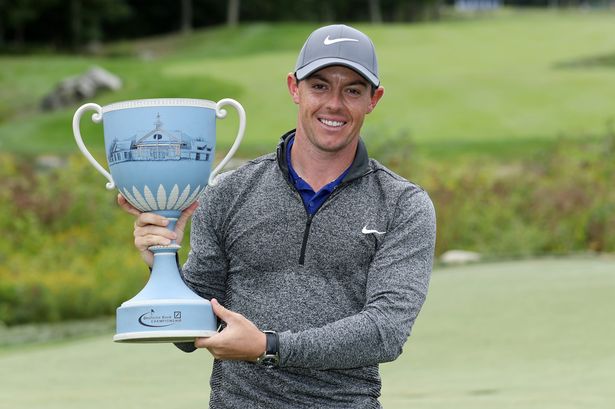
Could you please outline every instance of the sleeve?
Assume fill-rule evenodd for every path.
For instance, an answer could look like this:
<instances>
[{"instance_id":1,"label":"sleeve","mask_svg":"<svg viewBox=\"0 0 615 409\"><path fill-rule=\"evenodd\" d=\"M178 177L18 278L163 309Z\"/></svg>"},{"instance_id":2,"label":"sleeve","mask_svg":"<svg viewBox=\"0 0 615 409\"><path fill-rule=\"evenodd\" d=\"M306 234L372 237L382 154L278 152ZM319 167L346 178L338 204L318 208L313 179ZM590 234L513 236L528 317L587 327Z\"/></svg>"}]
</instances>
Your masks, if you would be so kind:
<instances>
[{"instance_id":1,"label":"sleeve","mask_svg":"<svg viewBox=\"0 0 615 409\"><path fill-rule=\"evenodd\" d=\"M280 333L280 366L299 367L317 369L344 369L371 365L394 360L398 357L426 298L433 262L436 232L435 210L427 192L414 190L401 195L386 235L369 268L366 287L366 303L361 312L320 327L294 333L288 331Z\"/></svg>"},{"instance_id":2,"label":"sleeve","mask_svg":"<svg viewBox=\"0 0 615 409\"><path fill-rule=\"evenodd\" d=\"M215 188L208 187L200 199L200 204L192 218L190 238L190 251L181 271L183 279L190 288L202 297L208 299L215 298L224 303L226 277L228 263L223 246L223 241L219 228L222 223L223 215L220 208L217 204L220 195L219 186Z\"/></svg>"},{"instance_id":3,"label":"sleeve","mask_svg":"<svg viewBox=\"0 0 615 409\"><path fill-rule=\"evenodd\" d=\"M228 264L217 227L223 217L216 205L217 188L208 187L200 199L200 204L193 215L190 236L190 251L186 262L181 270L182 278L187 285L200 296L209 300L215 298L224 303L226 275ZM192 342L175 343L176 347L185 352L192 352L197 349Z\"/></svg>"}]
</instances>

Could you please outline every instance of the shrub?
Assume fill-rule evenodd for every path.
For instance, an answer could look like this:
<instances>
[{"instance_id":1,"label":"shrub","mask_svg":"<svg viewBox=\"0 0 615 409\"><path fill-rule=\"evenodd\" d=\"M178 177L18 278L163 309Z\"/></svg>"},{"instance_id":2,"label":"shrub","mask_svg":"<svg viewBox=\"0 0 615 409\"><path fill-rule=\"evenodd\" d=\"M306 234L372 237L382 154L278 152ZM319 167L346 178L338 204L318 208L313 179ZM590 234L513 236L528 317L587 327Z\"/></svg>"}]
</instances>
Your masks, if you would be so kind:
<instances>
[{"instance_id":1,"label":"shrub","mask_svg":"<svg viewBox=\"0 0 615 409\"><path fill-rule=\"evenodd\" d=\"M39 166L33 158L0 154L0 227L7 239L0 241L0 321L10 325L29 322L49 322L113 314L121 302L133 296L143 285L147 277L147 272L132 244L132 218L116 208L115 193L104 190L104 182L85 160L75 155L67 158L65 166L50 169Z\"/></svg>"},{"instance_id":2,"label":"shrub","mask_svg":"<svg viewBox=\"0 0 615 409\"><path fill-rule=\"evenodd\" d=\"M449 249L468 249L494 256L520 256L591 251L604 252L615 252L615 190L611 187L615 177L615 134L584 140L561 138L549 146L525 157L503 159L487 155L463 156L453 160L440 161L419 156L417 151L413 150L409 161L400 160L399 143L391 143L399 140L399 133L388 137L380 133L377 141L368 138L368 147L372 156L385 158L385 163L395 171L422 185L429 193L435 205L438 218L437 255Z\"/></svg>"}]
</instances>

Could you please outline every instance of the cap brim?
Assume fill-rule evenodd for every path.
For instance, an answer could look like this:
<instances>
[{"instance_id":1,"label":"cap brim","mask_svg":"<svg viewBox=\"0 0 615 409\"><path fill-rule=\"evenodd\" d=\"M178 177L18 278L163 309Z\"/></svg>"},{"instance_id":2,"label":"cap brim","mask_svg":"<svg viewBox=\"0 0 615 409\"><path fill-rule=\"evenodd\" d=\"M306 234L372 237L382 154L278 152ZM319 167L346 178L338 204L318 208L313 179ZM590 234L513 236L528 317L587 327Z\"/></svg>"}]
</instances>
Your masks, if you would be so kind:
<instances>
[{"instance_id":1,"label":"cap brim","mask_svg":"<svg viewBox=\"0 0 615 409\"><path fill-rule=\"evenodd\" d=\"M314 72L326 67L338 65L344 66L354 70L368 80L373 86L378 87L380 83L379 79L367 69L361 65L344 59L334 58L323 58L314 61L298 69L295 73L296 77L300 80L304 79Z\"/></svg>"}]
</instances>

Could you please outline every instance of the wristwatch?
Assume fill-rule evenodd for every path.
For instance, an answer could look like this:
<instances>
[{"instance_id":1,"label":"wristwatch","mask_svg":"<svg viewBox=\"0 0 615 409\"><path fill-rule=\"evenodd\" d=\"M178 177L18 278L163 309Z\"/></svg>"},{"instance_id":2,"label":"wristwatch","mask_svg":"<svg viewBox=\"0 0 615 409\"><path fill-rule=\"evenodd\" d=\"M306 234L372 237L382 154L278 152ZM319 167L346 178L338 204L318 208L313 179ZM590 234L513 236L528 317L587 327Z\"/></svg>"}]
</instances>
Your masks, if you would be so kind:
<instances>
[{"instance_id":1,"label":"wristwatch","mask_svg":"<svg viewBox=\"0 0 615 409\"><path fill-rule=\"evenodd\" d=\"M264 367L269 368L276 368L279 364L279 338L278 334L274 331L268 331L266 330L262 332L266 334L266 350L261 356L257 358L257 364Z\"/></svg>"}]
</instances>

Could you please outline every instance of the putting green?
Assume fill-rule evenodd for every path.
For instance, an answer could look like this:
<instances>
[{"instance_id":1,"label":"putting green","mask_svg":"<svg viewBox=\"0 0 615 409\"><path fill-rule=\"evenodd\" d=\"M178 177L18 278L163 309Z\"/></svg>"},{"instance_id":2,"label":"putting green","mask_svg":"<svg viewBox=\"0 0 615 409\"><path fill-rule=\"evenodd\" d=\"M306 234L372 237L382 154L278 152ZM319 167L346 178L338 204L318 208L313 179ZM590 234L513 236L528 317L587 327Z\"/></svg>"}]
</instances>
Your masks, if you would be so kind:
<instances>
[{"instance_id":1,"label":"putting green","mask_svg":"<svg viewBox=\"0 0 615 409\"><path fill-rule=\"evenodd\" d=\"M561 409L574 408L611 409L615 401L612 385L615 375L615 329L612 318L615 314L615 260L600 258L574 258L491 263L437 269L434 274L428 300L402 356L393 363L382 365L384 387L382 401L385 408L463 408L473 409L488 408ZM56 409L89 408L192 408L206 405L209 391L208 383L211 360L205 351L185 354L167 345L135 345L113 344L111 335L51 345L14 349L0 355L0 407L25 409L36 408Z\"/></svg>"},{"instance_id":2,"label":"putting green","mask_svg":"<svg viewBox=\"0 0 615 409\"><path fill-rule=\"evenodd\" d=\"M399 360L382 366L384 382L383 399L386 408L447 408L490 409L521 408L526 409L615 408L615 392L612 387L615 376L615 327L612 322L615 311L615 259L543 259L531 261L493 263L441 269L435 273L426 305L414 328L414 333Z\"/></svg>"}]
</instances>

